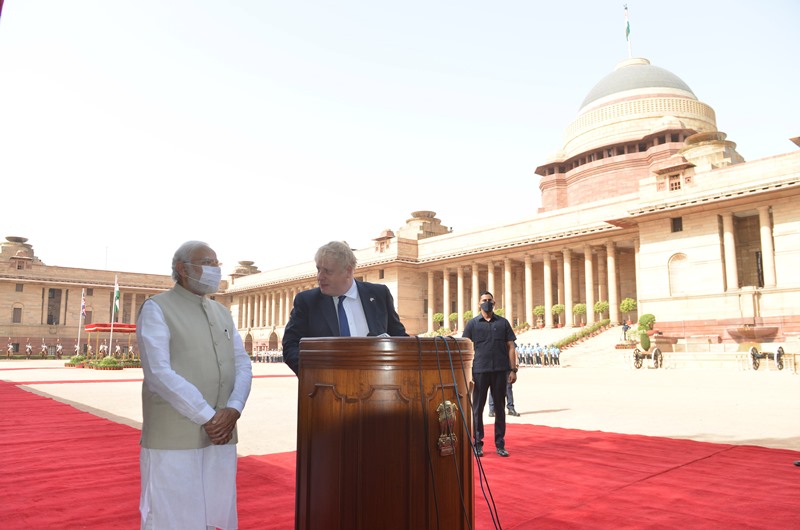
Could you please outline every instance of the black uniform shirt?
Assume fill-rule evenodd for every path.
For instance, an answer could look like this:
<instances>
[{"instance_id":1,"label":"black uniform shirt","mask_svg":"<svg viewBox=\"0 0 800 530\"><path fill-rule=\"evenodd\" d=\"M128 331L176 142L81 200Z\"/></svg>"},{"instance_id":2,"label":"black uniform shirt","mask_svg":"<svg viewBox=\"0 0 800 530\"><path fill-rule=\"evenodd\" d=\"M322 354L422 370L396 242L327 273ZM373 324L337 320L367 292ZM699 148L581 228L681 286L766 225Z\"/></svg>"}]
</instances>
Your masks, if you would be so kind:
<instances>
[{"instance_id":1,"label":"black uniform shirt","mask_svg":"<svg viewBox=\"0 0 800 530\"><path fill-rule=\"evenodd\" d=\"M472 339L474 352L473 373L482 373L500 371L511 371L508 342L515 341L516 337L508 320L494 314L488 322L481 314L467 322L462 337Z\"/></svg>"}]
</instances>

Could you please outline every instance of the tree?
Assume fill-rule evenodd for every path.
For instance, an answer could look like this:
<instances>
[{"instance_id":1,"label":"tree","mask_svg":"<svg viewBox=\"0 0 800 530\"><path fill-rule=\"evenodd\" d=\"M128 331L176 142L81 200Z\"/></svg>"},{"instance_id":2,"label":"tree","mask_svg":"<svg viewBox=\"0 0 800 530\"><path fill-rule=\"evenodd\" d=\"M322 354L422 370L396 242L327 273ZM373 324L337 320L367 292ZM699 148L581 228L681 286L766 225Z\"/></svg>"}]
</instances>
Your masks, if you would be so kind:
<instances>
[{"instance_id":1,"label":"tree","mask_svg":"<svg viewBox=\"0 0 800 530\"><path fill-rule=\"evenodd\" d=\"M504 317L504 310L503 308L499 308L494 311L495 314L501 317Z\"/></svg>"},{"instance_id":2,"label":"tree","mask_svg":"<svg viewBox=\"0 0 800 530\"><path fill-rule=\"evenodd\" d=\"M635 299L630 298L626 298L621 301L620 306L620 310L626 315L625 319L630 321L630 313L634 312L637 308L637 303Z\"/></svg>"},{"instance_id":3,"label":"tree","mask_svg":"<svg viewBox=\"0 0 800 530\"><path fill-rule=\"evenodd\" d=\"M533 312L534 314L537 318L537 325L541 327L542 325L543 327L543 317L545 313L545 306L543 305L538 305L534 307Z\"/></svg>"},{"instance_id":4,"label":"tree","mask_svg":"<svg viewBox=\"0 0 800 530\"><path fill-rule=\"evenodd\" d=\"M656 320L655 316L651 314L644 314L639 318L638 326L640 330L652 330L654 324Z\"/></svg>"},{"instance_id":5,"label":"tree","mask_svg":"<svg viewBox=\"0 0 800 530\"><path fill-rule=\"evenodd\" d=\"M441 325L444 320L444 314L442 313L435 313L432 318L433 318L434 323Z\"/></svg>"},{"instance_id":6,"label":"tree","mask_svg":"<svg viewBox=\"0 0 800 530\"><path fill-rule=\"evenodd\" d=\"M473 312L470 310L468 310L464 312L464 320L465 322L471 320L474 316Z\"/></svg>"},{"instance_id":7,"label":"tree","mask_svg":"<svg viewBox=\"0 0 800 530\"><path fill-rule=\"evenodd\" d=\"M594 305L594 313L598 315L601 320L603 315L607 313L610 307L608 301L601 300L603 301L597 301Z\"/></svg>"},{"instance_id":8,"label":"tree","mask_svg":"<svg viewBox=\"0 0 800 530\"><path fill-rule=\"evenodd\" d=\"M560 323L560 314L564 312L566 307L562 304L554 304L551 309L552 313L556 318L556 321Z\"/></svg>"},{"instance_id":9,"label":"tree","mask_svg":"<svg viewBox=\"0 0 800 530\"><path fill-rule=\"evenodd\" d=\"M583 321L582 315L586 314L587 307L585 303L579 303L574 305L573 309L573 313L577 318L577 323L582 325Z\"/></svg>"},{"instance_id":10,"label":"tree","mask_svg":"<svg viewBox=\"0 0 800 530\"><path fill-rule=\"evenodd\" d=\"M457 322L458 318L458 314L455 312L454 312L449 315L449 321L454 324Z\"/></svg>"}]
</instances>

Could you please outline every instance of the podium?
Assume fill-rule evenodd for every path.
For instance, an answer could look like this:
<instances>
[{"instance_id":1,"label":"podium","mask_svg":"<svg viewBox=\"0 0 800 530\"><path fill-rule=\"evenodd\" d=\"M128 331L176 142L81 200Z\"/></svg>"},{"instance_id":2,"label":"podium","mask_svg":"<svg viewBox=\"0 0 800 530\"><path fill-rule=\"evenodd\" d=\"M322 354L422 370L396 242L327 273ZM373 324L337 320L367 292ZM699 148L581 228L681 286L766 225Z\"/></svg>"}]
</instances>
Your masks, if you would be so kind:
<instances>
[{"instance_id":1,"label":"podium","mask_svg":"<svg viewBox=\"0 0 800 530\"><path fill-rule=\"evenodd\" d=\"M456 530L474 528L473 455L470 445L472 420L468 398L473 356L472 343L469 339L405 337L379 338L302 338L300 345L298 400L296 509L295 528L299 530L410 530L441 529Z\"/></svg>"}]
</instances>

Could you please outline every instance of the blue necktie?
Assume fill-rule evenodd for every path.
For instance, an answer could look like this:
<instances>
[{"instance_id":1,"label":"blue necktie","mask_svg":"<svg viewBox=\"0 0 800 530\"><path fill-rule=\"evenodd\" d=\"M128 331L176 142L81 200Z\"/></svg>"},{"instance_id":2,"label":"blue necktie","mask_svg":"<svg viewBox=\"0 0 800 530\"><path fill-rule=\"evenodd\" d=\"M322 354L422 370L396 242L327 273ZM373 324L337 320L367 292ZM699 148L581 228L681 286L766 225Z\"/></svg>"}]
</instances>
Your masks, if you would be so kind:
<instances>
[{"instance_id":1,"label":"blue necktie","mask_svg":"<svg viewBox=\"0 0 800 530\"><path fill-rule=\"evenodd\" d=\"M340 336L345 337L350 336L350 330L347 318L344 307L344 301L346 297L342 295L338 297L339 301L338 306L338 312L339 324Z\"/></svg>"}]
</instances>

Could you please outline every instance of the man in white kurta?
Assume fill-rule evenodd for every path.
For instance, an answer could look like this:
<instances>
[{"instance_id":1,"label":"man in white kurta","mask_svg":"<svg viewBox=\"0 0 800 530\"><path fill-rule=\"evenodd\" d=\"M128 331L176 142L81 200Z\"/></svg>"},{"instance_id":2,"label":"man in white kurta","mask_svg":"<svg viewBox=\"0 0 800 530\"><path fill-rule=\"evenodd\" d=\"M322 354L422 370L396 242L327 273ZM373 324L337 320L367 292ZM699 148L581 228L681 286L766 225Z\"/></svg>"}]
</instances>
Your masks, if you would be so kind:
<instances>
[{"instance_id":1,"label":"man in white kurta","mask_svg":"<svg viewBox=\"0 0 800 530\"><path fill-rule=\"evenodd\" d=\"M204 243L191 240L180 247L173 258L173 277L177 283L172 290L152 297L143 304L137 323L137 334L144 377L142 392L143 418L140 461L141 475L141 528L146 529L189 529L219 528L229 530L239 528L236 504L236 425L249 395L252 377L251 363L228 309L205 296L217 291L221 275L215 252Z\"/></svg>"}]
</instances>

